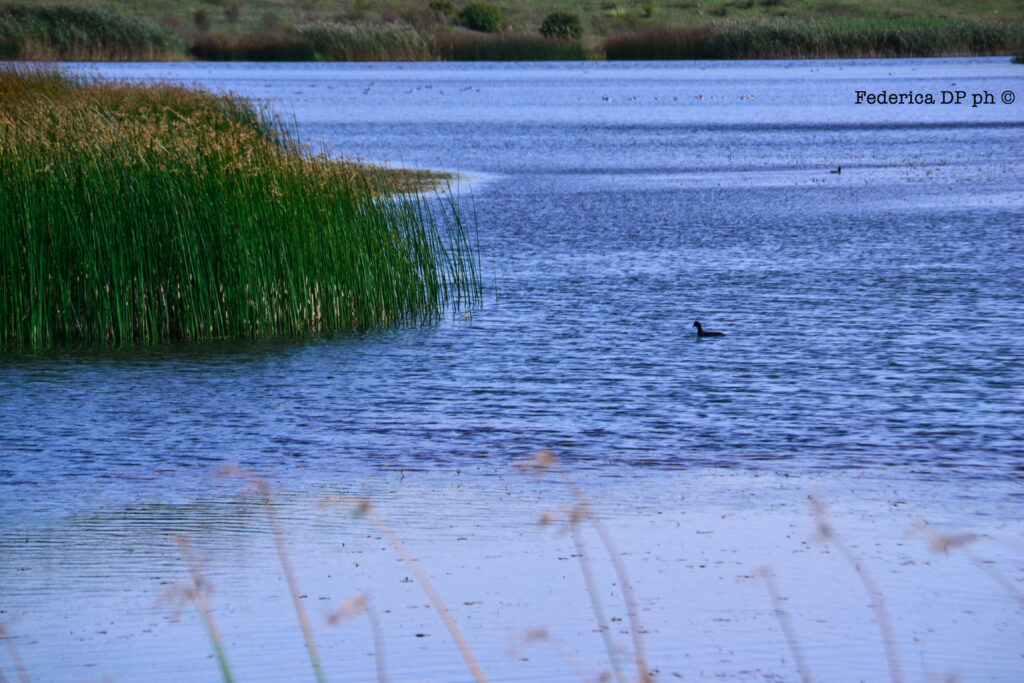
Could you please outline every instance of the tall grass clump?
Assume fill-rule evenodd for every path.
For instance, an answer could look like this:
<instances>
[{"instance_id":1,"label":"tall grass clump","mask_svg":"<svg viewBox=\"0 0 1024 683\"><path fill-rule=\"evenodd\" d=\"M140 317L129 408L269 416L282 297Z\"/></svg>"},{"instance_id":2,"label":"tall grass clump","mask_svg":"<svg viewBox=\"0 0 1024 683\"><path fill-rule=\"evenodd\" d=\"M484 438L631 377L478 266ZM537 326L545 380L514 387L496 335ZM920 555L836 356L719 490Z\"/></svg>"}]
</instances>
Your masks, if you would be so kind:
<instances>
[{"instance_id":1,"label":"tall grass clump","mask_svg":"<svg viewBox=\"0 0 1024 683\"><path fill-rule=\"evenodd\" d=\"M440 59L450 61L582 61L588 58L587 51L582 41L573 39L551 39L532 34L504 34L458 33L438 33L434 40L434 50Z\"/></svg>"},{"instance_id":2,"label":"tall grass clump","mask_svg":"<svg viewBox=\"0 0 1024 683\"><path fill-rule=\"evenodd\" d=\"M383 25L318 22L299 27L296 31L299 36L311 43L318 59L329 61L422 61L430 58L429 44L410 26L387 24Z\"/></svg>"},{"instance_id":3,"label":"tall grass clump","mask_svg":"<svg viewBox=\"0 0 1024 683\"><path fill-rule=\"evenodd\" d=\"M53 70L0 65L0 322L0 347L12 349L294 335L416 322L436 317L448 307L472 305L481 293L475 255L454 200L439 208L410 194L394 194L395 179L360 166L302 154L296 138L241 99L161 84L147 86L90 81Z\"/></svg>"},{"instance_id":4,"label":"tall grass clump","mask_svg":"<svg viewBox=\"0 0 1024 683\"><path fill-rule=\"evenodd\" d=\"M159 60L183 57L183 46L179 38L172 33L148 22L108 9L63 5L50 7L36 6L9 5L0 7L0 59L49 60Z\"/></svg>"},{"instance_id":5,"label":"tall grass clump","mask_svg":"<svg viewBox=\"0 0 1024 683\"><path fill-rule=\"evenodd\" d=\"M1024 25L968 22L940 19L866 20L833 20L810 23L780 21L682 29L654 28L635 33L613 36L605 40L604 48L608 60L849 58L929 57L975 55L1010 55L1024 46Z\"/></svg>"},{"instance_id":6,"label":"tall grass clump","mask_svg":"<svg viewBox=\"0 0 1024 683\"><path fill-rule=\"evenodd\" d=\"M196 38L190 47L189 52L192 56L205 61L257 61L261 62L314 61L315 51L313 43L304 37L280 32L265 32L249 35L228 35L224 34L202 35Z\"/></svg>"}]
</instances>

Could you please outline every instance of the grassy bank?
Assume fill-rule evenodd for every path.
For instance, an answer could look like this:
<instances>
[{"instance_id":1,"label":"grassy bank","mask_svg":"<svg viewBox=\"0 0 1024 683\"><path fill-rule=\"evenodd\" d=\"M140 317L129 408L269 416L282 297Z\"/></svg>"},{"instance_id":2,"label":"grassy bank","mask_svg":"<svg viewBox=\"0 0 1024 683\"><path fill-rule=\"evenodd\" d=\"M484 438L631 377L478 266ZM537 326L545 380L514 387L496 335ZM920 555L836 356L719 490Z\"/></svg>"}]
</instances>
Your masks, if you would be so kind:
<instances>
[{"instance_id":1,"label":"grassy bank","mask_svg":"<svg viewBox=\"0 0 1024 683\"><path fill-rule=\"evenodd\" d=\"M146 21L111 9L71 6L36 7L17 5L0 5L0 59L51 60L159 60L178 57L182 52L184 43L175 33Z\"/></svg>"},{"instance_id":2,"label":"grassy bank","mask_svg":"<svg viewBox=\"0 0 1024 683\"><path fill-rule=\"evenodd\" d=\"M1004 24L984 24L935 19L931 20L831 20L808 24L783 21L716 27L699 27L679 29L656 28L610 37L603 42L607 60L700 59L770 59L789 58L922 57L990 54L1012 54L1024 44L1024 25Z\"/></svg>"},{"instance_id":3,"label":"grassy bank","mask_svg":"<svg viewBox=\"0 0 1024 683\"><path fill-rule=\"evenodd\" d=\"M551 3L515 0L494 3L503 19L495 33L467 30L458 15L467 3L423 0L367 0L342 4L316 0L155 0L143 4L119 0L91 0L55 7L52 0L0 1L0 58L90 60L204 59L209 60L302 61L544 60L565 59L708 59L989 55L1013 55L1023 50L1024 3L1014 0L989 0L977 3L951 3L940 0L830 0L686 0L669 4L655 0L608 0L588 5L562 0ZM570 40L544 40L539 30L551 11L572 14L583 34Z\"/></svg>"},{"instance_id":4,"label":"grassy bank","mask_svg":"<svg viewBox=\"0 0 1024 683\"><path fill-rule=\"evenodd\" d=\"M282 336L413 322L438 315L446 308L470 304L480 295L474 255L454 202L441 211L412 196L385 194L396 190L396 175L301 153L295 137L242 100L169 85L140 86L86 81L53 71L0 66L0 242L0 345L16 349L88 344L112 345L220 338Z\"/></svg>"}]
</instances>

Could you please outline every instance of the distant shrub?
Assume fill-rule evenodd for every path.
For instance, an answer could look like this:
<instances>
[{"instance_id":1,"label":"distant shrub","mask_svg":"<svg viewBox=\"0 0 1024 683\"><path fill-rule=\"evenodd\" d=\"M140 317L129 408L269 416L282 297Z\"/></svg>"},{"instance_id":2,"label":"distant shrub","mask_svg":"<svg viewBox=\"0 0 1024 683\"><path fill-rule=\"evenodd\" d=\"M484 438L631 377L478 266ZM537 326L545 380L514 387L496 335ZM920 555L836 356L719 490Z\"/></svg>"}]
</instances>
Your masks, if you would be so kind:
<instances>
[{"instance_id":1,"label":"distant shrub","mask_svg":"<svg viewBox=\"0 0 1024 683\"><path fill-rule=\"evenodd\" d=\"M312 41L301 36L282 33L264 33L260 34L239 36L233 35L205 35L196 39L188 52L197 59L209 61L315 61L315 51Z\"/></svg>"},{"instance_id":2,"label":"distant shrub","mask_svg":"<svg viewBox=\"0 0 1024 683\"><path fill-rule=\"evenodd\" d=\"M488 3L473 1L462 8L458 15L458 23L471 30L488 33L495 32L505 24L507 20L501 10L496 6Z\"/></svg>"},{"instance_id":3,"label":"distant shrub","mask_svg":"<svg viewBox=\"0 0 1024 683\"><path fill-rule=\"evenodd\" d=\"M267 10L262 13L259 19L259 25L264 32L276 32L281 30L284 25L283 19L275 12L271 10Z\"/></svg>"},{"instance_id":4,"label":"distant shrub","mask_svg":"<svg viewBox=\"0 0 1024 683\"><path fill-rule=\"evenodd\" d=\"M577 39L581 37L583 33L583 28L580 22L578 15L562 12L555 12L550 14L544 19L540 28L540 33L546 38L573 39Z\"/></svg>"},{"instance_id":5,"label":"distant shrub","mask_svg":"<svg viewBox=\"0 0 1024 683\"><path fill-rule=\"evenodd\" d=\"M210 29L211 25L211 20L209 11L204 8L199 8L193 12L193 23L195 27L199 32L204 33Z\"/></svg>"},{"instance_id":6,"label":"distant shrub","mask_svg":"<svg viewBox=\"0 0 1024 683\"><path fill-rule=\"evenodd\" d=\"M446 22L456 15L458 11L458 7L450 0L432 0L427 6L436 20Z\"/></svg>"},{"instance_id":7,"label":"distant shrub","mask_svg":"<svg viewBox=\"0 0 1024 683\"><path fill-rule=\"evenodd\" d=\"M147 22L112 10L64 5L45 7L8 5L0 7L0 59L121 60L149 60L180 56L183 52L181 41L170 31Z\"/></svg>"},{"instance_id":8,"label":"distant shrub","mask_svg":"<svg viewBox=\"0 0 1024 683\"><path fill-rule=\"evenodd\" d=\"M224 11L227 21L232 24L236 24L240 21L241 15L241 7L237 2L233 2L225 6Z\"/></svg>"},{"instance_id":9,"label":"distant shrub","mask_svg":"<svg viewBox=\"0 0 1024 683\"><path fill-rule=\"evenodd\" d=\"M430 55L429 46L412 27L397 25L355 24L320 22L298 27L295 32L304 39L310 41L318 58L327 61L414 61L427 59Z\"/></svg>"}]
</instances>

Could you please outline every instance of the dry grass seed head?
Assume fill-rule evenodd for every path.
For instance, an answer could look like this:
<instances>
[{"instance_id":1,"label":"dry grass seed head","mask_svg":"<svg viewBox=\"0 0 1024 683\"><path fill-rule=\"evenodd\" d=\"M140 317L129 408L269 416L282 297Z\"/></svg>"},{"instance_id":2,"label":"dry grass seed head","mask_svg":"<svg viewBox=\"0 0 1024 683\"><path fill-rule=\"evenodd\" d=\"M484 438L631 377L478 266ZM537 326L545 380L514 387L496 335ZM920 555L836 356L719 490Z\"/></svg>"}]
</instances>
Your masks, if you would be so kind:
<instances>
[{"instance_id":1,"label":"dry grass seed head","mask_svg":"<svg viewBox=\"0 0 1024 683\"><path fill-rule=\"evenodd\" d=\"M334 625L343 620L360 616L366 611L368 603L367 596L363 593L359 593L348 598L340 605L338 609L330 613L327 617L329 624Z\"/></svg>"},{"instance_id":2,"label":"dry grass seed head","mask_svg":"<svg viewBox=\"0 0 1024 683\"><path fill-rule=\"evenodd\" d=\"M548 449L540 449L529 458L521 462L516 465L517 469L524 472L533 474L538 477L542 476L549 470L558 464L558 460L554 453Z\"/></svg>"}]
</instances>

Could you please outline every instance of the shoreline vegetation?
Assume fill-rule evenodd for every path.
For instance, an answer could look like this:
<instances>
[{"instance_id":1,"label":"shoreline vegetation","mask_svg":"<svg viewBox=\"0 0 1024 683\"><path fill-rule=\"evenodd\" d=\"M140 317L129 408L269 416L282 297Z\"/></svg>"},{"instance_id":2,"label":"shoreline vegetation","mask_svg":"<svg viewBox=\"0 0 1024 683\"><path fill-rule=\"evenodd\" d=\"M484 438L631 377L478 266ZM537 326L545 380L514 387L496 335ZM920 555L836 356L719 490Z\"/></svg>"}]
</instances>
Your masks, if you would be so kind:
<instances>
[{"instance_id":1,"label":"shoreline vegetation","mask_svg":"<svg viewBox=\"0 0 1024 683\"><path fill-rule=\"evenodd\" d=\"M982 6L951 7L936 0L922 0L812 3L807 0L693 0L669 5L647 0L607 0L588 9L569 4L563 9L558 2L540 7L517 0L501 4L473 1L457 4L449 0L361 0L345 5L317 0L260 0L243 4L233 0L188 0L173 4L94 0L73 5L26 1L0 4L0 60L125 61L197 60L212 61L392 61L669 60L933 57L994 55L1024 57L1024 6L1009 0L991 0Z\"/></svg>"},{"instance_id":2,"label":"shoreline vegetation","mask_svg":"<svg viewBox=\"0 0 1024 683\"><path fill-rule=\"evenodd\" d=\"M398 171L309 153L292 128L241 98L167 84L125 84L74 76L48 66L0 65L0 237L0 349L15 350L244 338L282 337L417 323L475 305L481 292L476 253L454 197L417 197L422 186L439 182L435 173Z\"/></svg>"}]
</instances>

